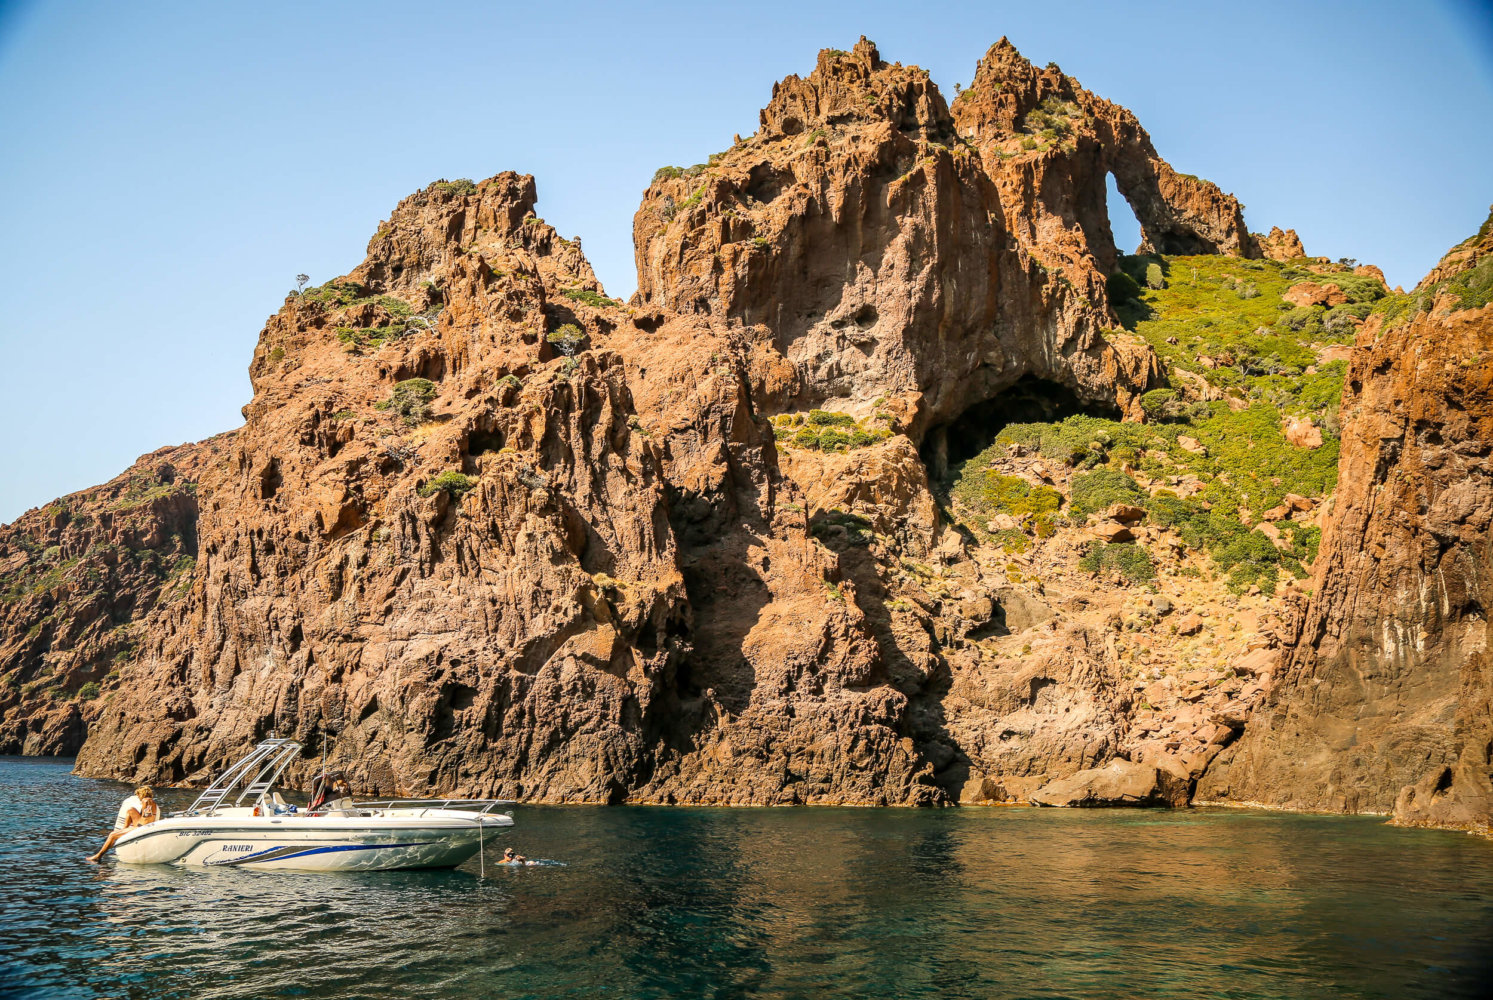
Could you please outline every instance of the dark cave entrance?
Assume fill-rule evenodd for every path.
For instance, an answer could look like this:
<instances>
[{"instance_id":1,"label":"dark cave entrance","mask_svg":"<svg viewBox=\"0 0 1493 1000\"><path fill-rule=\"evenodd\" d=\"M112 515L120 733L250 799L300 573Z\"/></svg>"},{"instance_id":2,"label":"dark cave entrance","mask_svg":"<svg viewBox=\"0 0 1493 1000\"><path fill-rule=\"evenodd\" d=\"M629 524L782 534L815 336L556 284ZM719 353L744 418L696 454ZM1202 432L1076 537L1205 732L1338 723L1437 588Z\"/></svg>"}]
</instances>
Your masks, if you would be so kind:
<instances>
[{"instance_id":1,"label":"dark cave entrance","mask_svg":"<svg viewBox=\"0 0 1493 1000\"><path fill-rule=\"evenodd\" d=\"M1119 418L1119 409L1081 400L1071 389L1054 382L1027 375L996 396L967 408L953 420L930 429L919 450L932 481L946 480L951 469L972 458L991 445L1002 428L1013 423L1055 422L1079 414Z\"/></svg>"}]
</instances>

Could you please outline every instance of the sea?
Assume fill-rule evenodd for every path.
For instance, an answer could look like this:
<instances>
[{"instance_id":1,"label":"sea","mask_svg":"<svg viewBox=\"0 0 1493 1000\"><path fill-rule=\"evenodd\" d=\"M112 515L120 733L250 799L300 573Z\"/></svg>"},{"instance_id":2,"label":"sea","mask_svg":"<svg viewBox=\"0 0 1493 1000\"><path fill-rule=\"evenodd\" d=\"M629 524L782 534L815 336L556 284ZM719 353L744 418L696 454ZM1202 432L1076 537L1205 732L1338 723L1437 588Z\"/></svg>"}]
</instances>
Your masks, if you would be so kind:
<instances>
[{"instance_id":1,"label":"sea","mask_svg":"<svg viewBox=\"0 0 1493 1000\"><path fill-rule=\"evenodd\" d=\"M517 806L514 826L477 859L454 871L317 874L87 863L129 789L122 784L73 776L69 759L0 758L0 998L619 998L1444 998L1489 996L1493 983L1493 842L1458 833L1394 828L1373 817L1316 816L1241 810L1128 810L587 807ZM502 845L549 863L519 869L493 865ZM167 810L190 802L188 791L163 791Z\"/></svg>"}]
</instances>

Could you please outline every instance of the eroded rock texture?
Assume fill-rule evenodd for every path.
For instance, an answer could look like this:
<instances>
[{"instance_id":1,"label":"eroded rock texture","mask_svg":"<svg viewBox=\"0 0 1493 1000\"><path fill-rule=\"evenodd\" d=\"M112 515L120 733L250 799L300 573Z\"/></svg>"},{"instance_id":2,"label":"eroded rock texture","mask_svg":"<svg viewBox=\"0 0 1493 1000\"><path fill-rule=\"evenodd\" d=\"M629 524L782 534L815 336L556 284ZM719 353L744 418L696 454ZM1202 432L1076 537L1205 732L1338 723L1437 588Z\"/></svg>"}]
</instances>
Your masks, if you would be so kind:
<instances>
[{"instance_id":1,"label":"eroded rock texture","mask_svg":"<svg viewBox=\"0 0 1493 1000\"><path fill-rule=\"evenodd\" d=\"M1139 396L1165 379L1152 348L1121 330L1105 286L1117 263L1104 198L1112 173L1155 251L1261 256L1236 199L1167 165L1133 115L998 42L951 108L923 70L886 63L867 40L775 85L758 132L697 167L659 171L634 218L640 291L629 305L606 298L580 248L537 217L532 177L436 183L400 202L349 276L289 298L262 330L250 369L255 393L237 433L146 460L115 483L22 519L0 541L11 587L0 624L0 739L25 753L75 750L84 774L197 781L270 731L325 744L364 790L493 794L534 800L732 803L1185 802L1197 782L1214 793L1359 809L1403 798L1407 818L1476 810L1474 697L1486 661L1465 653L1482 620L1486 519L1482 368L1451 363L1487 333L1476 317L1424 316L1355 359L1358 444L1344 455L1345 500L1306 632L1325 655L1300 651L1271 718L1323 717L1397 693L1422 755L1363 765L1333 788L1391 772L1371 794L1322 791L1318 771L1270 762L1271 747L1312 743L1305 722L1233 743L1273 684L1297 620L1291 599L1210 591L1168 527L1081 519L1028 556L950 526L935 493L946 468L990 444L989 427L1083 411L1142 418ZM1141 537L1168 561L1170 599L1076 567L1093 531ZM884 429L845 451L787 448L775 435L818 408ZM1075 471L1016 448L993 471L1070 494ZM88 553L115 575L97 589L44 587L40 566ZM1310 672L1348 662L1331 645L1358 650L1348 669L1403 678L1364 694L1366 681L1311 685ZM141 474L151 505L126 517L116 495ZM1370 564L1350 551L1355 529L1393 552ZM109 563L97 541L115 535L132 556ZM1400 616L1390 631L1373 631L1378 608ZM1147 488L1187 490L1186 476Z\"/></svg>"},{"instance_id":2,"label":"eroded rock texture","mask_svg":"<svg viewBox=\"0 0 1493 1000\"><path fill-rule=\"evenodd\" d=\"M1480 236L1455 249L1421 285L1429 310L1384 329L1375 321L1361 329L1346 386L1340 484L1300 642L1266 713L1255 715L1241 741L1199 787L1199 796L1311 809L1392 813L1398 823L1485 828L1493 811L1493 667L1487 611L1493 592L1493 305L1466 309L1443 285L1493 254L1493 233L1486 223Z\"/></svg>"},{"instance_id":3,"label":"eroded rock texture","mask_svg":"<svg viewBox=\"0 0 1493 1000\"><path fill-rule=\"evenodd\" d=\"M197 549L197 479L227 452L232 434L199 443L154 451L107 484L68 496L0 528L0 655L6 681L0 688L0 753L45 755L76 754L85 736L84 714L96 710L101 685L115 679L136 654L156 613L180 599L191 583Z\"/></svg>"}]
</instances>

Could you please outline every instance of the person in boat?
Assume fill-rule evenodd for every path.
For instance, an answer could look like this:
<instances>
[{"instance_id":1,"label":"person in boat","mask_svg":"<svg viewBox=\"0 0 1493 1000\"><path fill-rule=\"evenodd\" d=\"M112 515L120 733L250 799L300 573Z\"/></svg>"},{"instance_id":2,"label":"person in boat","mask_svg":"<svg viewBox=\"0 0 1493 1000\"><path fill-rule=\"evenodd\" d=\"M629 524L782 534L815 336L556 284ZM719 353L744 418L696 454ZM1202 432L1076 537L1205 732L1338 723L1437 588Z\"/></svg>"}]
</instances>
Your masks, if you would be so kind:
<instances>
[{"instance_id":1,"label":"person in boat","mask_svg":"<svg viewBox=\"0 0 1493 1000\"><path fill-rule=\"evenodd\" d=\"M148 786L141 786L130 796L125 799L118 812L114 829L110 832L101 848L94 854L89 856L88 860L96 862L113 847L116 841L127 831L136 827L151 824L160 818L160 809L153 796L153 790Z\"/></svg>"},{"instance_id":2,"label":"person in boat","mask_svg":"<svg viewBox=\"0 0 1493 1000\"><path fill-rule=\"evenodd\" d=\"M502 863L519 865L526 864L529 860L524 856L517 853L512 847L505 848L502 858Z\"/></svg>"},{"instance_id":3,"label":"person in boat","mask_svg":"<svg viewBox=\"0 0 1493 1000\"><path fill-rule=\"evenodd\" d=\"M354 808L350 787L345 777L339 771L319 776L313 788L313 793L308 812L326 812L344 810L350 810Z\"/></svg>"}]
</instances>

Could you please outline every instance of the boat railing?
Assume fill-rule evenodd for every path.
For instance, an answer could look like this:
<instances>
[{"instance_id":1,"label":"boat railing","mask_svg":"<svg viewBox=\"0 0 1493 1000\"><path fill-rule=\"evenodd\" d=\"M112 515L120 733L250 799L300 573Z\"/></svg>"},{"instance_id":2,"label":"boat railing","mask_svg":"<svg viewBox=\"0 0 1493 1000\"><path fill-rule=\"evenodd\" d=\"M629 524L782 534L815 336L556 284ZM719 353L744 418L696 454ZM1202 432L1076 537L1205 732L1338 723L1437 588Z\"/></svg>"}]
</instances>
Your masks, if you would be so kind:
<instances>
[{"instance_id":1,"label":"boat railing","mask_svg":"<svg viewBox=\"0 0 1493 1000\"><path fill-rule=\"evenodd\" d=\"M493 810L503 807L512 807L520 804L515 800L458 798L432 799L395 799L372 801L355 801L354 808L361 810L366 809L388 810L393 809L426 810L441 810L471 812L474 817L490 814Z\"/></svg>"}]
</instances>

